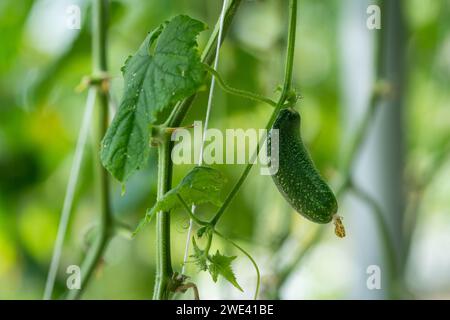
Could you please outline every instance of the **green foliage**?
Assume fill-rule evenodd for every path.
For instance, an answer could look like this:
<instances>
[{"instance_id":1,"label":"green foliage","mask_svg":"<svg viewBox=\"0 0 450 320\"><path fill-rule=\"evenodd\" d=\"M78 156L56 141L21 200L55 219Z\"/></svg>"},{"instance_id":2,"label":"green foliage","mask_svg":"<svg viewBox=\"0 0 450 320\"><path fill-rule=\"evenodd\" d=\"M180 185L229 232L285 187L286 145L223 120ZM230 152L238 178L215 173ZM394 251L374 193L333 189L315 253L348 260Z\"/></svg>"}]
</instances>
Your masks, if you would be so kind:
<instances>
[{"instance_id":1,"label":"green foliage","mask_svg":"<svg viewBox=\"0 0 450 320\"><path fill-rule=\"evenodd\" d=\"M18 49L21 39L20 35L25 27L25 22L32 7L33 1L29 0L26 0L18 2L10 0L3 0L0 6L0 31L2 35L2 47L0 51L0 74L2 75L14 66L14 60L18 58Z\"/></svg>"},{"instance_id":2,"label":"green foliage","mask_svg":"<svg viewBox=\"0 0 450 320\"><path fill-rule=\"evenodd\" d=\"M119 109L103 140L101 156L103 164L115 178L121 181L127 180L134 172L146 163L149 151L150 131L150 125L156 121L157 114L172 106L178 101L191 95L197 91L204 82L205 74L198 55L196 38L199 33L206 29L204 24L187 16L181 15L161 25L148 35L135 55L128 58L122 70L125 82L125 89ZM150 52L154 46L154 52Z\"/></svg>"},{"instance_id":3,"label":"green foliage","mask_svg":"<svg viewBox=\"0 0 450 320\"><path fill-rule=\"evenodd\" d=\"M217 250L215 254L209 257L209 271L212 277L212 279L216 282L219 275L223 276L227 280L234 286L241 291L244 291L237 282L235 275L231 267L231 263L237 256L227 256L223 255Z\"/></svg>"},{"instance_id":4,"label":"green foliage","mask_svg":"<svg viewBox=\"0 0 450 320\"><path fill-rule=\"evenodd\" d=\"M91 73L91 1L80 2L82 30L68 30L64 25L65 6L58 1L2 0L0 4L0 29L2 36L0 53L0 256L0 299L40 299L53 243L81 118L86 93L76 94L73 90L83 76ZM421 236L413 241L427 242L426 251L435 250L432 241L448 233L448 215L449 165L439 166L436 160L440 154L448 155L449 83L449 47L450 13L448 1L415 1L404 1L402 6L408 29L404 39L408 46L404 90L406 105L403 113L405 126L404 164L406 172L403 187L406 195L413 193L414 198L407 198L408 210L406 229L414 230L415 216L410 214L418 201L420 214L417 220ZM347 48L353 39L338 39L335 32L342 23L342 2L299 1L299 23L293 80L303 96L300 105L302 118L309 124L302 129L302 136L318 169L327 178L340 178L339 162L347 156L345 147L351 142L351 134L364 111L346 114L346 105L360 101L356 92L354 99L347 100L341 90L358 75L358 67L352 75L343 73L343 48ZM220 229L259 256L270 257L270 279L278 279L286 272L282 287L294 289L298 285L279 262L279 257L296 259L295 251L304 252L317 228L296 217L290 217L291 212L267 177L260 176L254 170L221 219ZM243 1L228 33L224 35L224 45L220 53L219 72L227 84L274 98L282 91L273 92L284 69L286 1L269 0L265 1ZM107 49L111 103L114 107L122 94L123 82L119 71L127 55L134 52L143 41L147 30L152 30L178 12L186 13L211 25L217 20L221 4L215 1L142 1L133 6L130 1L110 0ZM115 238L104 259L108 262L92 283L95 287L83 293L85 299L148 299L149 286L153 286L156 261L150 226L143 235L128 243L121 237ZM98 150L96 144L87 148L76 193L73 216L64 246L64 260L76 262L86 252L78 237L86 232L88 223L98 221L99 207L94 198L98 185L97 176L91 173ZM320 281L313 281L306 295L297 290L278 290L282 284L271 286L276 298L346 298L352 275L339 272L349 259L335 259L333 269L320 267L330 262L328 241L336 242L332 237L322 237L320 243L310 246L323 253L328 259L301 259L309 271L306 277L329 279L327 287ZM127 179L127 194L121 197L119 184L111 183L112 209L116 218L132 225L141 218L150 201L156 197L157 171L156 150L150 149L149 159L138 173ZM210 127L222 130L226 128L258 128L265 125L270 108L257 102L228 94L216 86ZM173 267L182 264L185 236L178 217L171 220L171 246ZM182 123L187 125L204 117L208 94L199 93ZM440 296L447 294L433 287L433 280L418 284L418 298L428 298L419 292ZM234 182L239 178L240 166L220 165L220 169ZM54 297L62 297L67 288L64 277L58 277ZM366 224L348 240L357 241L376 225ZM173 181L179 182L190 168L174 166ZM407 267L421 271L422 251L411 251L417 258ZM43 49L42 43L56 41L61 42L56 51ZM199 238L208 236L209 226L202 226L195 230ZM198 38L199 48L206 44L210 32L202 32ZM172 109L168 106L155 123L161 123ZM432 171L438 176L426 190L423 181L430 181ZM371 190L371 181L360 181L363 189ZM344 214L359 216L349 206ZM392 179L388 171L378 179ZM358 30L367 31L365 23L360 23ZM195 283L196 276L187 268L188 274ZM384 149L376 154L382 158L388 150ZM262 298L272 297L263 289ZM221 298L230 298L229 293L223 292ZM370 31L373 37L383 31ZM123 255L127 258L109 262ZM363 16L367 7L360 7ZM285 257L285 251L294 255ZM57 32L46 32L50 28Z\"/></svg>"},{"instance_id":5,"label":"green foliage","mask_svg":"<svg viewBox=\"0 0 450 320\"><path fill-rule=\"evenodd\" d=\"M231 264L234 259L236 259L236 256L228 256L221 254L218 249L214 255L209 255L207 251L199 248L194 238L192 238L194 253L191 257L194 258L194 261L200 271L208 271L210 274L214 282L217 282L219 276L221 276L228 281L235 287L241 291L244 291L241 287L237 282L234 272L233 272Z\"/></svg>"},{"instance_id":6,"label":"green foliage","mask_svg":"<svg viewBox=\"0 0 450 320\"><path fill-rule=\"evenodd\" d=\"M207 271L208 269L207 256L205 255L205 251L199 248L196 242L194 237L193 236L192 241L194 252L194 254L190 256L193 257L196 265L200 271Z\"/></svg>"},{"instance_id":7,"label":"green foliage","mask_svg":"<svg viewBox=\"0 0 450 320\"><path fill-rule=\"evenodd\" d=\"M147 211L146 215L134 233L139 232L144 226L150 222L155 213L162 211L170 211L182 205L178 197L179 197L189 206L202 204L203 203L210 203L216 206L220 206L222 202L220 198L220 194L226 182L226 178L220 171L204 166L197 166L192 169L181 181L178 185L166 193L151 209Z\"/></svg>"}]
</instances>

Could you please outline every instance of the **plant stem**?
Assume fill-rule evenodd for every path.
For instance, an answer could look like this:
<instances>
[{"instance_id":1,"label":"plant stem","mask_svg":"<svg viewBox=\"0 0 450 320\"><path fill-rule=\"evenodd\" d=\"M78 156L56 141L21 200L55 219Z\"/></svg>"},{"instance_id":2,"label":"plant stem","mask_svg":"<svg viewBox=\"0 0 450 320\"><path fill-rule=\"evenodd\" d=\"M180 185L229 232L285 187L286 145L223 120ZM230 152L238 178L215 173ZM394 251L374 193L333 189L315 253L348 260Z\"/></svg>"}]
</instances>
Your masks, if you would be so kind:
<instances>
[{"instance_id":1,"label":"plant stem","mask_svg":"<svg viewBox=\"0 0 450 320\"><path fill-rule=\"evenodd\" d=\"M215 70L209 66L205 64L204 66L209 73L216 78L216 79L223 90L231 94L252 100L268 104L274 107L276 107L278 103L266 97L250 92L234 88L227 85L221 77L219 73Z\"/></svg>"},{"instance_id":2,"label":"plant stem","mask_svg":"<svg viewBox=\"0 0 450 320\"><path fill-rule=\"evenodd\" d=\"M375 200L372 196L362 189L352 184L351 189L354 193L354 194L368 205L370 206L374 213L380 230L381 230L382 234L381 238L383 242L384 247L384 251L389 268L392 274L388 275L391 277L391 282L388 284L392 287L394 279L393 276L396 275L397 266L396 253L393 244L394 243L383 213L383 211L380 206Z\"/></svg>"},{"instance_id":3,"label":"plant stem","mask_svg":"<svg viewBox=\"0 0 450 320\"><path fill-rule=\"evenodd\" d=\"M168 118L166 122L167 127L178 127L181 123L196 97L196 93L190 97L176 104L172 112ZM209 65L211 64L214 58L215 52L217 45L218 36L219 32L219 21L218 21L212 34L209 39L206 46L202 53L201 58L202 63ZM232 0L229 5L225 13L223 24L223 32L221 41L224 42L225 36L229 30L232 22L239 6L243 0Z\"/></svg>"},{"instance_id":4,"label":"plant stem","mask_svg":"<svg viewBox=\"0 0 450 320\"><path fill-rule=\"evenodd\" d=\"M220 25L220 20L218 20L215 26L212 34L208 41L206 46L202 53L201 58L202 62L210 65L213 61L215 57L215 49L217 46L217 42L219 33ZM225 36L229 30L232 22L239 7L242 1L243 0L231 0L226 10L223 23L222 36L221 42L224 42Z\"/></svg>"},{"instance_id":5,"label":"plant stem","mask_svg":"<svg viewBox=\"0 0 450 320\"><path fill-rule=\"evenodd\" d=\"M350 185L351 179L351 175L354 164L356 162L358 153L363 141L365 141L369 131L370 125L371 124L378 106L380 100L383 96L379 91L374 88L369 104L368 109L365 113L354 134L351 139L347 152L345 152L346 156L343 160L341 167L342 177L343 177L340 185L337 191L337 197L340 197L341 194L347 190Z\"/></svg>"},{"instance_id":6,"label":"plant stem","mask_svg":"<svg viewBox=\"0 0 450 320\"><path fill-rule=\"evenodd\" d=\"M284 285L291 274L296 268L296 267L303 259L314 247L319 241L322 237L326 229L322 226L319 226L317 230L312 237L304 246L301 250L295 253L294 257L288 265L281 269L277 274L276 279L276 283L273 290L269 290L272 292L272 298L276 300L280 300L280 290Z\"/></svg>"},{"instance_id":7,"label":"plant stem","mask_svg":"<svg viewBox=\"0 0 450 320\"><path fill-rule=\"evenodd\" d=\"M153 298L156 300L169 298L168 286L173 272L170 259L170 220L168 212L159 212L157 215L157 266ZM158 184L158 197L162 197L171 187L172 162L170 157L173 144L168 137L159 145ZM179 127L192 104L196 96L195 94L190 97L176 104L172 112L164 124L168 127ZM219 30L219 22L218 22L202 54L201 61L207 64L211 64L216 49ZM229 30L231 23L242 0L232 0L229 5L225 13L223 27L223 35ZM223 36L222 41L226 38Z\"/></svg>"},{"instance_id":8,"label":"plant stem","mask_svg":"<svg viewBox=\"0 0 450 320\"><path fill-rule=\"evenodd\" d=\"M445 141L444 145L434 156L425 172L418 174L421 178L420 181L413 183L411 189L409 197L407 212L405 216L409 218L404 227L404 255L401 260L401 264L399 268L399 273L405 272L403 270L407 267L408 257L411 250L412 238L415 230L420 209L423 199L423 197L427 190L444 166L448 164L450 152L450 133L444 137L442 141Z\"/></svg>"},{"instance_id":9,"label":"plant stem","mask_svg":"<svg viewBox=\"0 0 450 320\"><path fill-rule=\"evenodd\" d=\"M283 89L281 95L277 104L272 113L271 117L266 126L266 130L270 130L280 110L286 101L290 92L292 83L293 64L295 45L297 14L297 0L290 0L290 10L287 53ZM259 142L257 150L255 150L250 160L239 179L228 195L223 204L212 219L211 224L215 226L245 181L249 173L258 154L260 147L266 140L264 136Z\"/></svg>"},{"instance_id":10,"label":"plant stem","mask_svg":"<svg viewBox=\"0 0 450 320\"><path fill-rule=\"evenodd\" d=\"M86 288L92 276L93 272L100 261L110 239L114 223L110 206L109 183L109 176L106 170L102 167L98 153L96 162L99 178L100 208L101 215L100 222L99 233L93 245L89 250L81 266L81 285L80 290L71 290L66 297L69 299L78 299ZM108 15L109 5L108 0L95 0L93 4L92 20L93 32L92 30L93 66L93 77L107 72L107 62L106 51L107 35ZM99 123L96 143L99 148L102 140L107 128L109 119L108 104L108 92L101 86L96 86L97 96L99 102Z\"/></svg>"},{"instance_id":11,"label":"plant stem","mask_svg":"<svg viewBox=\"0 0 450 320\"><path fill-rule=\"evenodd\" d=\"M292 86L292 79L294 58L295 48L296 35L297 13L297 0L290 0L289 11L289 21L288 38L287 53L285 69L284 78L284 83L282 92L281 97L282 99L286 99L290 90Z\"/></svg>"},{"instance_id":12,"label":"plant stem","mask_svg":"<svg viewBox=\"0 0 450 320\"><path fill-rule=\"evenodd\" d=\"M191 219L198 224L203 226L208 225L208 222L204 221L203 221L196 216L192 211L179 193L177 193L177 196L183 207L186 211Z\"/></svg>"},{"instance_id":13,"label":"plant stem","mask_svg":"<svg viewBox=\"0 0 450 320\"><path fill-rule=\"evenodd\" d=\"M204 249L204 254L203 252L204 257L208 258L209 256L209 252L211 248L213 236L213 233L208 233L207 235L208 237L207 242Z\"/></svg>"},{"instance_id":14,"label":"plant stem","mask_svg":"<svg viewBox=\"0 0 450 320\"><path fill-rule=\"evenodd\" d=\"M214 229L214 233L217 234L217 235L230 243L239 250L245 255L246 255L253 265L255 269L257 276L257 280L255 292L254 296L254 300L256 300L258 296L260 287L260 278L261 280L260 272L258 266L256 262L253 258L248 252L233 241Z\"/></svg>"},{"instance_id":15,"label":"plant stem","mask_svg":"<svg viewBox=\"0 0 450 320\"><path fill-rule=\"evenodd\" d=\"M157 240L156 275L153 297L154 300L159 300L168 299L169 295L168 289L168 285L171 279L173 272L171 262L170 239L170 216L169 212L160 211L156 215L157 222L156 233ZM158 200L162 199L165 193L170 190L172 178L172 163L170 159L171 151L171 143L167 136L166 139L159 144L158 149L158 173L157 196Z\"/></svg>"}]
</instances>

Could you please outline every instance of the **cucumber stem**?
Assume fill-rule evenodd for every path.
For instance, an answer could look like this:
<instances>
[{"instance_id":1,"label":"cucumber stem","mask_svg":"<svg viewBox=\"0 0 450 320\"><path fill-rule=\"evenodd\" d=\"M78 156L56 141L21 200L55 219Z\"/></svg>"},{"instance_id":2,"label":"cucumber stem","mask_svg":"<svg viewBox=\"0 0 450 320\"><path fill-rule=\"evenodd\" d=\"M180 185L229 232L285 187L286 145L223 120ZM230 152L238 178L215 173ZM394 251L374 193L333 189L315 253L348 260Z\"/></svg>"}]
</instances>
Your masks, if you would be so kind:
<instances>
[{"instance_id":1,"label":"cucumber stem","mask_svg":"<svg viewBox=\"0 0 450 320\"><path fill-rule=\"evenodd\" d=\"M282 93L276 106L272 113L271 117L266 126L266 130L270 130L280 110L281 110L289 96L291 90L295 44L297 17L297 0L290 0L290 13L289 22L288 41L284 82ZM259 142L257 148L253 154L252 157L235 185L228 195L223 204L211 220L211 224L215 226L245 181L251 169L260 149L260 146L264 144L267 138L263 137Z\"/></svg>"},{"instance_id":2,"label":"cucumber stem","mask_svg":"<svg viewBox=\"0 0 450 320\"><path fill-rule=\"evenodd\" d=\"M215 70L209 66L205 64L204 66L207 71L213 76L214 76L223 90L233 95L242 97L271 105L272 107L276 107L278 103L266 97L250 92L234 88L227 85L221 77L219 73Z\"/></svg>"}]
</instances>

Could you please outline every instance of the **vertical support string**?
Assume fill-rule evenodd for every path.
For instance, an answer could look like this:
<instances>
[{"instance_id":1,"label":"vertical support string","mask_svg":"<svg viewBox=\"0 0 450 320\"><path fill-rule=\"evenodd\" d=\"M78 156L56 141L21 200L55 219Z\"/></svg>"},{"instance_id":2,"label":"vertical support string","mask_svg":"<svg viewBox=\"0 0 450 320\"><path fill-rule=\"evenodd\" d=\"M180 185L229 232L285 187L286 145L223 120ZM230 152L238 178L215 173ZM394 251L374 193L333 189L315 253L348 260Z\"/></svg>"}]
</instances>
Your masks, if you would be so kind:
<instances>
[{"instance_id":1,"label":"vertical support string","mask_svg":"<svg viewBox=\"0 0 450 320\"><path fill-rule=\"evenodd\" d=\"M201 166L203 163L203 159L204 145L209 122L215 85L215 77L211 77L211 81L206 112L204 129L202 137L202 141L200 149L198 165ZM219 28L214 64L213 68L217 71L219 59L220 48L222 40L223 27L225 14L228 3L228 0L224 0L220 17ZM181 274L185 274L185 269L186 263L189 255L190 239L192 234L193 222L190 218L186 242L182 268ZM191 211L195 214L196 206L192 205Z\"/></svg>"}]
</instances>

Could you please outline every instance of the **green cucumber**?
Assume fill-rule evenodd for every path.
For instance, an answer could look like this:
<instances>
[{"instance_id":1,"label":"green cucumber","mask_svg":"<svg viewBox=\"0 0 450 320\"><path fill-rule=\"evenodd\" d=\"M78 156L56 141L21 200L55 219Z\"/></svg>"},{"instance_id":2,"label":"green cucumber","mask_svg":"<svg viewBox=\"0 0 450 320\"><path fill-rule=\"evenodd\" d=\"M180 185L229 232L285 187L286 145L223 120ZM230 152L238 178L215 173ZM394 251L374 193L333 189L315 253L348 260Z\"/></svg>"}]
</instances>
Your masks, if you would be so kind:
<instances>
[{"instance_id":1,"label":"green cucumber","mask_svg":"<svg viewBox=\"0 0 450 320\"><path fill-rule=\"evenodd\" d=\"M271 131L268 136L268 145L267 150L270 162L270 167L279 169L272 176L274 182L280 192L291 206L299 213L306 218L316 223L324 224L329 222L333 219L340 224L335 227L342 227L342 224L336 215L338 208L337 200L330 188L320 175L313 162L302 140L300 130L300 114L292 108L287 108L281 110L271 129L278 129L278 157L272 154L272 140L277 141L271 137L275 133Z\"/></svg>"}]
</instances>

